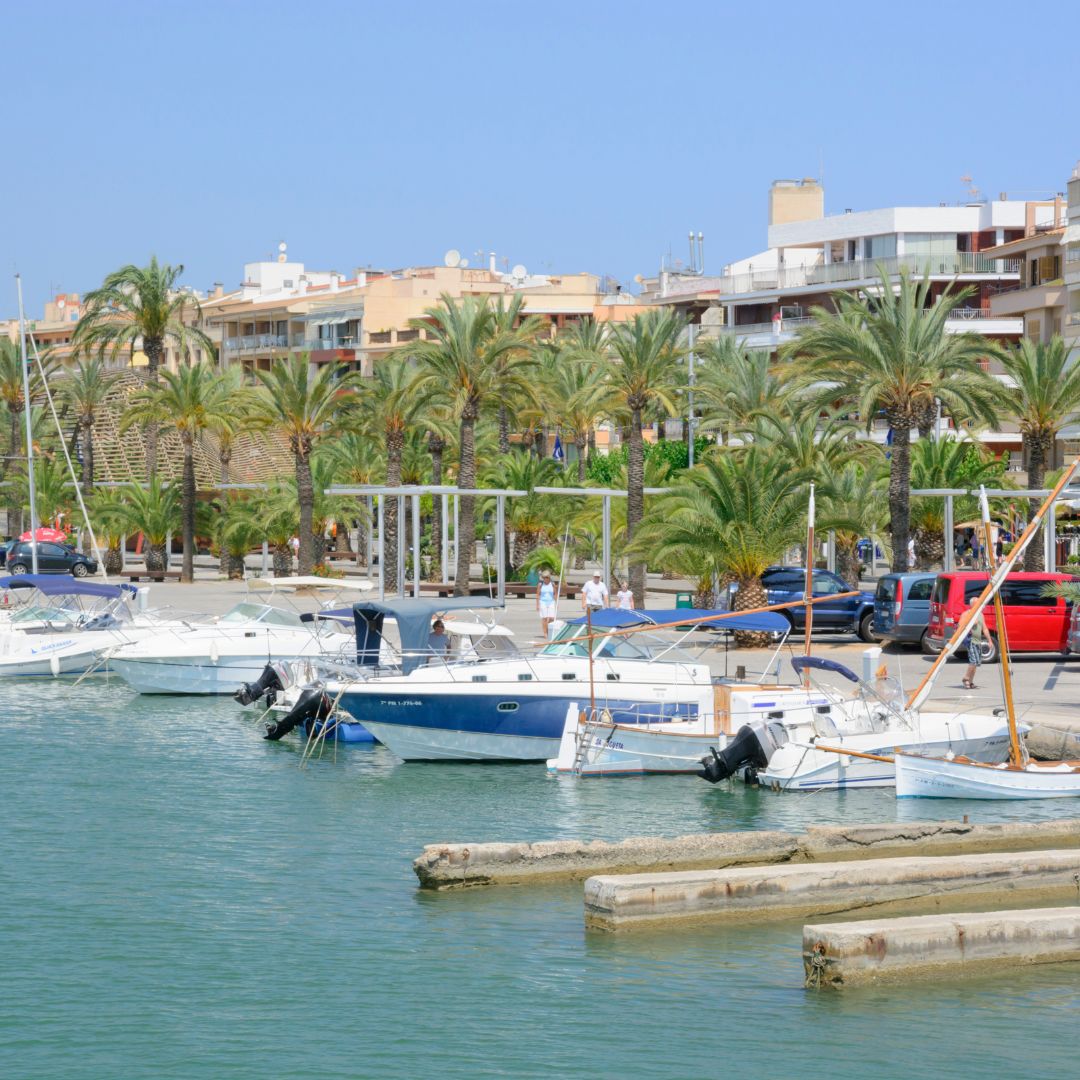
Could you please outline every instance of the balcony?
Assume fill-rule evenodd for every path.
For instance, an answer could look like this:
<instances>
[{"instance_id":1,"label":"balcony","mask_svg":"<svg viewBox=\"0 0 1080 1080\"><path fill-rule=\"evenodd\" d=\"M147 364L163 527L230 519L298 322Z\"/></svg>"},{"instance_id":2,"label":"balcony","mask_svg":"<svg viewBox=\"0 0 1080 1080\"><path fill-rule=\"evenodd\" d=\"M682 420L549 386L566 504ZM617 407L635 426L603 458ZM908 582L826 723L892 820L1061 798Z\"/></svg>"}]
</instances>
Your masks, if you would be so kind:
<instances>
[{"instance_id":1,"label":"balcony","mask_svg":"<svg viewBox=\"0 0 1080 1080\"><path fill-rule=\"evenodd\" d=\"M864 282L872 282L878 277L879 267L892 277L904 270L920 275L927 273L937 277L951 277L974 275L1005 276L1020 274L1021 259L992 259L978 253L958 252L947 256L904 255L878 260L866 260L806 266L790 266L758 272L723 276L698 282L695 291L715 283L721 296L733 296L748 293L835 286L848 287Z\"/></svg>"},{"instance_id":2,"label":"balcony","mask_svg":"<svg viewBox=\"0 0 1080 1080\"><path fill-rule=\"evenodd\" d=\"M225 338L223 344L226 352L249 352L277 348L283 348L288 346L288 335L261 334L237 337Z\"/></svg>"}]
</instances>

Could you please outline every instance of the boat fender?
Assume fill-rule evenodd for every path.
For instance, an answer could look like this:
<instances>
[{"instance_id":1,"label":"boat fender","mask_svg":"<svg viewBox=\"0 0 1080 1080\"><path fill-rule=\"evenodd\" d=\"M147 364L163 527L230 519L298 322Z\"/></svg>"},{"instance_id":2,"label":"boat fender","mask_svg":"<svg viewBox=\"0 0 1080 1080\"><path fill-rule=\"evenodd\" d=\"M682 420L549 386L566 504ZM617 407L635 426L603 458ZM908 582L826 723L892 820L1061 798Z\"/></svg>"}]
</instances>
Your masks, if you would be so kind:
<instances>
[{"instance_id":1,"label":"boat fender","mask_svg":"<svg viewBox=\"0 0 1080 1080\"><path fill-rule=\"evenodd\" d=\"M701 759L702 768L696 772L698 776L714 784L727 779L736 774L739 769L749 766L756 770L766 768L773 753L788 740L782 724L757 720L739 728L735 735L721 752L712 747L709 756Z\"/></svg>"},{"instance_id":2,"label":"boat fender","mask_svg":"<svg viewBox=\"0 0 1080 1080\"><path fill-rule=\"evenodd\" d=\"M52 655L49 662L50 670L53 677L58 677L60 674L60 661L58 656Z\"/></svg>"},{"instance_id":3,"label":"boat fender","mask_svg":"<svg viewBox=\"0 0 1080 1080\"><path fill-rule=\"evenodd\" d=\"M321 719L329 715L331 703L320 687L310 687L301 693L292 710L278 721L268 724L264 738L270 741L277 741L301 724L309 720Z\"/></svg>"},{"instance_id":4,"label":"boat fender","mask_svg":"<svg viewBox=\"0 0 1080 1080\"><path fill-rule=\"evenodd\" d=\"M234 694L234 700L246 707L267 694L267 706L273 704L272 695L276 701L276 692L284 689L278 671L274 664L268 662L256 682L245 683Z\"/></svg>"},{"instance_id":5,"label":"boat fender","mask_svg":"<svg viewBox=\"0 0 1080 1080\"><path fill-rule=\"evenodd\" d=\"M209 654L209 660L212 665L216 665L220 658L220 653L217 641L213 641L210 643Z\"/></svg>"}]
</instances>

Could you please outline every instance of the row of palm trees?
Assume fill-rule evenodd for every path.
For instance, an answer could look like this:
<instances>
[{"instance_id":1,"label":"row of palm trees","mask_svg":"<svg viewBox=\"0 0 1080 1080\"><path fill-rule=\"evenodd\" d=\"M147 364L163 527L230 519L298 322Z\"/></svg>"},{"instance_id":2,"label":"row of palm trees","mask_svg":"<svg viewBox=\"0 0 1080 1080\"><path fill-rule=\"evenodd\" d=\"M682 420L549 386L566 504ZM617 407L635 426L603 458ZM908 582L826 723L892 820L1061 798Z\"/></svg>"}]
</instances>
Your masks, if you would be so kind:
<instances>
[{"instance_id":1,"label":"row of palm trees","mask_svg":"<svg viewBox=\"0 0 1080 1080\"><path fill-rule=\"evenodd\" d=\"M911 500L911 486L957 486L956 477L1001 476L1002 468L971 443L929 438L940 412L962 430L994 425L1004 416L1016 418L1023 435L1031 485L1040 487L1056 434L1080 408L1080 375L1060 340L1004 350L978 335L946 333L947 316L969 294L954 288L932 299L929 281L903 276L895 291L889 278L862 294L839 293L778 359L741 348L732 335L698 345L694 392L697 431L717 441L694 471L647 477L646 427L688 409L685 326L677 314L661 307L612 326L586 321L552 337L548 322L525 314L522 299L444 298L411 324L421 337L377 365L369 380L330 364L315 369L303 355L278 362L251 387L236 369L220 371L210 361L212 344L190 323L199 316L197 300L174 289L180 269L153 262L146 268L124 267L86 298L88 311L74 335L79 357L65 388L81 433L84 480L93 484L93 427L112 378L104 364L139 343L148 358L147 383L132 398L122 426L146 431L148 475L156 477L158 432L174 429L184 450L179 505L186 577L190 575L198 531L194 447L205 434L215 435L225 472L230 447L249 430L274 431L289 444L295 475L264 496L234 497L222 505L216 535L242 547L243 521L290 523L299 540L301 573L315 567L327 522L365 519L359 499L326 507L323 489L336 483L441 483L450 475L461 489L456 579L464 590L477 532L477 484L534 487L557 479L557 467L545 458L546 433L553 430L576 449L575 480L583 485L598 423L619 427L626 445L625 506L617 504L616 545L629 561L630 586L641 604L646 563L691 575L705 588L726 578L740 581L744 604L756 598L753 569L799 539L792 531L809 482L815 482L848 579L857 575L855 546L859 538L888 531L894 568L905 568L912 529L921 560L932 558L941 508L934 500ZM596 501L567 504L532 496L512 502L508 526L518 535L521 564L529 549L573 531L578 555L595 534ZM19 394L6 376L6 353L0 357L0 396L13 421L8 470L17 458ZM390 499L385 514L387 581L398 580L396 500ZM188 355L201 348L208 357L167 372L159 366L166 341ZM426 511L435 574L444 523L436 500ZM882 416L893 434L885 450L856 436ZM1006 388L983 369L987 357L998 358L1014 385ZM671 488L645 512L646 481ZM1033 544L1028 566L1041 557Z\"/></svg>"}]
</instances>

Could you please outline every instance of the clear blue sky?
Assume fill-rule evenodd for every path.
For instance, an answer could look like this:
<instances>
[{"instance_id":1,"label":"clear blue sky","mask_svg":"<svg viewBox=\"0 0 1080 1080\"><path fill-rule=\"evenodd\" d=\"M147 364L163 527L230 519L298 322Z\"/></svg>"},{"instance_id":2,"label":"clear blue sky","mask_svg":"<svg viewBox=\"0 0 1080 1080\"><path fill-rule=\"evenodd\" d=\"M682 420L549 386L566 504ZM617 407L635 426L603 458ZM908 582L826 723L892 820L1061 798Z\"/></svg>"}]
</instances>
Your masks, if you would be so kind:
<instances>
[{"instance_id":1,"label":"clear blue sky","mask_svg":"<svg viewBox=\"0 0 1080 1080\"><path fill-rule=\"evenodd\" d=\"M150 257L185 264L190 285L238 284L244 262L266 257L285 239L291 256L321 270L432 263L454 246L468 256L481 247L537 270L606 272L625 282L655 270L662 251L684 252L689 227L705 232L707 269L765 247L766 193L773 178L816 175L824 162L827 211L960 200L965 173L987 194L1061 191L1080 151L1071 115L1076 92L1060 35L1061 6L1040 14L1013 4L721 3L408 3L152 2L7 4L3 12L4 157L0 183L0 316L15 311L13 270L22 270L31 315L52 290L85 292L116 266Z\"/></svg>"}]
</instances>

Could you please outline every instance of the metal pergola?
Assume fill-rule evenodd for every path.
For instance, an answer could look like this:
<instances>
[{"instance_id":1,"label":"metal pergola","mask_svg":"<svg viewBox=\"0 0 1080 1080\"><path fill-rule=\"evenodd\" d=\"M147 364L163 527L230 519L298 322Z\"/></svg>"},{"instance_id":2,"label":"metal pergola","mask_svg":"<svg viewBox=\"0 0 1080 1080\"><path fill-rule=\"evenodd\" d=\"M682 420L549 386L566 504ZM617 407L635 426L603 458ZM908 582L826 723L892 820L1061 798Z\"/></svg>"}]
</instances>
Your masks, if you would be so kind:
<instances>
[{"instance_id":1,"label":"metal pergola","mask_svg":"<svg viewBox=\"0 0 1080 1080\"><path fill-rule=\"evenodd\" d=\"M955 569L954 504L956 496L979 496L981 489L912 489L911 495L944 497L945 504L943 530L945 545L943 568L947 572ZM1057 567L1056 526L1056 505L1051 505L1045 518L1043 539L1044 543L1044 565L1047 572L1055 572ZM1051 493L1052 489L986 489L987 498L1032 499L1045 500ZM1080 500L1080 488L1066 488L1061 494L1058 501Z\"/></svg>"},{"instance_id":2,"label":"metal pergola","mask_svg":"<svg viewBox=\"0 0 1080 1080\"><path fill-rule=\"evenodd\" d=\"M385 498L396 498L399 524L397 561L399 596L406 597L405 572L405 536L400 524L404 519L405 498L410 498L412 514L413 596L420 596L420 525L419 502L422 495L440 496L442 512L442 566L449 582L449 531L447 527L449 497L454 496L454 532L456 553L461 494L496 498L496 558L497 598L504 603L506 578L505 549L501 539L505 531L505 504L507 498L528 495L528 491L513 489L465 489L450 485L357 485L328 487L324 492L330 495L367 496L370 510L373 499L378 497L377 522L379 553L379 597L385 598L384 517Z\"/></svg>"}]
</instances>

